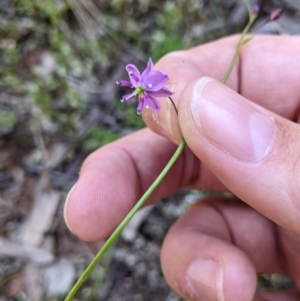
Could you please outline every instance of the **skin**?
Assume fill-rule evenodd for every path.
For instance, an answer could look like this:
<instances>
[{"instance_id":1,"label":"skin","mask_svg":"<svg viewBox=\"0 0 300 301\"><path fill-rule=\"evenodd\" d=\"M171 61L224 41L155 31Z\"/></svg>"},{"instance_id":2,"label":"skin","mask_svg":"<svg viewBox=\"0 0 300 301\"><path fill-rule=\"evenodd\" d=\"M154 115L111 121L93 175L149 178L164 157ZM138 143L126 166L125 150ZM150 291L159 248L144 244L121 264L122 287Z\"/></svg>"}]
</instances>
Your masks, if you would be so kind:
<instances>
[{"instance_id":1,"label":"skin","mask_svg":"<svg viewBox=\"0 0 300 301\"><path fill-rule=\"evenodd\" d=\"M156 177L174 152L181 135L185 137L188 147L160 186L150 198L148 203L153 203L183 187L231 192L238 197L211 197L196 203L175 223L167 235L163 245L161 259L164 274L169 284L178 294L190 300L246 301L273 300L277 301L300 300L298 291L258 294L254 295L256 283L256 273L278 273L288 275L300 286L300 201L299 192L300 166L299 162L300 138L299 114L300 102L300 37L257 36L248 44L243 47L238 61L227 83L229 88L239 93L259 110L274 120L275 133L266 155L252 162L238 160L207 140L191 120L190 102L193 89L198 79L206 75L220 81L225 73L235 50L239 36L234 36L184 51L170 53L159 61L155 67L171 76L168 87L175 92L173 99L179 110L179 118L166 104L157 115L145 109L143 115L148 127L95 151L85 161L81 170L79 180L70 193L65 206L65 219L70 229L83 240L94 241L107 237L119 223Z\"/></svg>"}]
</instances>

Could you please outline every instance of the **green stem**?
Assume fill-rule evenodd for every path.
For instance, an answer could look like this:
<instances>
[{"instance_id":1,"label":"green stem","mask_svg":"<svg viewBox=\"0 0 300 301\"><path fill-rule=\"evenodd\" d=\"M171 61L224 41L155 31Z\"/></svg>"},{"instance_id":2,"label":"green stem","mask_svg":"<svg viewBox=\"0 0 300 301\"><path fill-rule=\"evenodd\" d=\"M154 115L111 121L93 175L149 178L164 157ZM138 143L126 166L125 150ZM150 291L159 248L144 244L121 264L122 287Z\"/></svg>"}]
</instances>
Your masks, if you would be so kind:
<instances>
[{"instance_id":1,"label":"green stem","mask_svg":"<svg viewBox=\"0 0 300 301\"><path fill-rule=\"evenodd\" d=\"M161 182L170 170L179 157L183 151L186 145L184 138L182 138L181 142L176 151L168 163L157 178L140 199L133 208L119 225L100 250L94 258L78 280L73 287L65 299L65 301L71 301L83 283L107 251L116 240L122 231L136 213L143 205L149 197Z\"/></svg>"},{"instance_id":2,"label":"green stem","mask_svg":"<svg viewBox=\"0 0 300 301\"><path fill-rule=\"evenodd\" d=\"M249 20L246 26L241 34L241 36L235 52L229 67L227 70L227 71L222 80L222 82L224 85L227 81L235 65L240 53L241 47L245 44L246 40L244 40L246 35L248 32L251 26L256 19L256 15L250 14L249 15Z\"/></svg>"},{"instance_id":3,"label":"green stem","mask_svg":"<svg viewBox=\"0 0 300 301\"><path fill-rule=\"evenodd\" d=\"M168 97L172 104L175 110L177 117L178 115L178 109L177 109L175 104L172 98L170 97Z\"/></svg>"},{"instance_id":4,"label":"green stem","mask_svg":"<svg viewBox=\"0 0 300 301\"><path fill-rule=\"evenodd\" d=\"M249 4L247 0L242 0L242 1L246 6L250 17L251 13L251 9Z\"/></svg>"}]
</instances>

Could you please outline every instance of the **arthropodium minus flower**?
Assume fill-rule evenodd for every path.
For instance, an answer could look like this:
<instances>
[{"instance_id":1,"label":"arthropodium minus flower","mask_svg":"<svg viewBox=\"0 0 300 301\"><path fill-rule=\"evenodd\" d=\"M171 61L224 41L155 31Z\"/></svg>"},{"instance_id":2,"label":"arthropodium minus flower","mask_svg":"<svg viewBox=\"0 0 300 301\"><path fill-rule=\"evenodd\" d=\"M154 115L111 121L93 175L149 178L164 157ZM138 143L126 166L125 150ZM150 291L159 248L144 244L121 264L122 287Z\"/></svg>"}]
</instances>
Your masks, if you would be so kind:
<instances>
[{"instance_id":1,"label":"arthropodium minus flower","mask_svg":"<svg viewBox=\"0 0 300 301\"><path fill-rule=\"evenodd\" d=\"M121 101L124 102L129 100L136 96L138 97L137 113L140 114L144 107L153 109L155 111L159 111L160 107L160 104L156 97L169 97L173 94L165 85L169 78L168 75L161 71L155 70L153 68L153 63L150 57L146 68L141 75L136 66L132 64L128 64L125 68L128 73L130 81L122 80L116 82L122 86L126 86L135 90L131 93L127 94L122 97Z\"/></svg>"}]
</instances>

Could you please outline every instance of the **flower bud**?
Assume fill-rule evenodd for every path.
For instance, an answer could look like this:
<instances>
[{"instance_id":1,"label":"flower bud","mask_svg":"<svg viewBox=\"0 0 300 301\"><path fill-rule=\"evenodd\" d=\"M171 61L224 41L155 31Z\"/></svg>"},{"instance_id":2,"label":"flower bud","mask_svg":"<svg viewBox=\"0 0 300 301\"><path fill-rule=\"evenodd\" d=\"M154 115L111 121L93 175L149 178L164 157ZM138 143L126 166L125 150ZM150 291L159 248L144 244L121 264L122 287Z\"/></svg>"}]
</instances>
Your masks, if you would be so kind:
<instances>
[{"instance_id":1,"label":"flower bud","mask_svg":"<svg viewBox=\"0 0 300 301\"><path fill-rule=\"evenodd\" d=\"M276 21L281 17L282 13L282 9L280 8L275 10L270 14L269 21L272 21L270 22L275 21Z\"/></svg>"},{"instance_id":2,"label":"flower bud","mask_svg":"<svg viewBox=\"0 0 300 301\"><path fill-rule=\"evenodd\" d=\"M260 6L258 4L254 4L253 6L252 4L251 10L252 14L257 15L258 15L260 10Z\"/></svg>"}]
</instances>

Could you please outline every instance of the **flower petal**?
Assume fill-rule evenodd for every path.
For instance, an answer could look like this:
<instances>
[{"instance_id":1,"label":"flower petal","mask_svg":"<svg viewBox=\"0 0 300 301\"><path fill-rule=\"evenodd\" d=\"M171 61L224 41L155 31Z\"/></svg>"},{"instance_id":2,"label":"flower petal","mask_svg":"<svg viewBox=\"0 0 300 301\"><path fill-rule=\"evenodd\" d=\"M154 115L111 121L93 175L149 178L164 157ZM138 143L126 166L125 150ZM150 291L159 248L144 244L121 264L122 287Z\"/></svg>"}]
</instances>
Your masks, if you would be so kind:
<instances>
[{"instance_id":1,"label":"flower petal","mask_svg":"<svg viewBox=\"0 0 300 301\"><path fill-rule=\"evenodd\" d=\"M168 75L160 71L151 71L151 72L147 74L143 82L142 82L144 86L146 91L158 91L162 88L163 88L165 84L168 80L169 79Z\"/></svg>"},{"instance_id":2,"label":"flower petal","mask_svg":"<svg viewBox=\"0 0 300 301\"><path fill-rule=\"evenodd\" d=\"M149 58L147 65L147 67L143 72L141 76L141 81L142 83L147 75L148 74L152 71L153 71L153 63L151 58Z\"/></svg>"},{"instance_id":3,"label":"flower petal","mask_svg":"<svg viewBox=\"0 0 300 301\"><path fill-rule=\"evenodd\" d=\"M137 107L137 114L140 115L143 108L144 108L144 104L145 98L143 95L140 95L139 98L138 106Z\"/></svg>"},{"instance_id":4,"label":"flower petal","mask_svg":"<svg viewBox=\"0 0 300 301\"><path fill-rule=\"evenodd\" d=\"M136 87L140 86L141 82L141 76L139 71L136 67L136 66L132 64L128 64L125 68L128 73L130 80L130 81L134 87Z\"/></svg>"},{"instance_id":5,"label":"flower petal","mask_svg":"<svg viewBox=\"0 0 300 301\"><path fill-rule=\"evenodd\" d=\"M137 93L133 92L122 96L121 102L123 102L127 101L136 96L136 94Z\"/></svg>"},{"instance_id":6,"label":"flower petal","mask_svg":"<svg viewBox=\"0 0 300 301\"><path fill-rule=\"evenodd\" d=\"M146 93L144 95L144 105L146 108L150 108L154 110L155 111L159 111L161 107L159 101L154 97L150 94Z\"/></svg>"},{"instance_id":7,"label":"flower petal","mask_svg":"<svg viewBox=\"0 0 300 301\"><path fill-rule=\"evenodd\" d=\"M160 90L156 91L147 91L147 94L149 94L154 97L168 97L172 95L174 93L172 92L167 88L165 87L161 88Z\"/></svg>"},{"instance_id":8,"label":"flower petal","mask_svg":"<svg viewBox=\"0 0 300 301\"><path fill-rule=\"evenodd\" d=\"M119 80L121 81L117 81L117 83L118 85L132 87L133 89L133 86L131 82L129 81L123 80Z\"/></svg>"}]
</instances>

